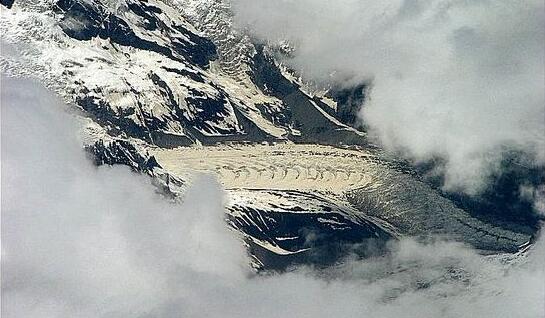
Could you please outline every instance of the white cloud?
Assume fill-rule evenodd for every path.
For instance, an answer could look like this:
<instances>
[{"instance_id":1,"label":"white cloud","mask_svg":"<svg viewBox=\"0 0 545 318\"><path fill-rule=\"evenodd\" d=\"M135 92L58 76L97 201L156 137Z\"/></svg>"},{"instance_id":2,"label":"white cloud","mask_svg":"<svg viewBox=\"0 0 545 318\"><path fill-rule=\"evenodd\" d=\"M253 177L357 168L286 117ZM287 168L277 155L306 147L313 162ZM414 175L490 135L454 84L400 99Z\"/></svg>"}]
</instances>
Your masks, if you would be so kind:
<instances>
[{"instance_id":1,"label":"white cloud","mask_svg":"<svg viewBox=\"0 0 545 318\"><path fill-rule=\"evenodd\" d=\"M392 244L389 256L365 260L347 260L344 265L321 271L303 268L284 274L254 275L248 268L248 259L241 243L223 222L223 192L212 178L204 177L193 185L183 205L172 204L157 194L147 178L136 174L123 167L94 167L84 155L74 135L76 127L71 117L59 111L59 103L33 81L2 78L2 107L2 317L266 317L474 317L543 317L544 282L543 241L539 241L530 258L520 264L503 264L500 259L479 256L473 250L455 243L439 242L423 245L408 239Z\"/></svg>"},{"instance_id":2,"label":"white cloud","mask_svg":"<svg viewBox=\"0 0 545 318\"><path fill-rule=\"evenodd\" d=\"M193 186L184 205L180 207L170 203L157 194L147 178L130 172L126 167L94 167L86 157L74 135L76 125L71 117L59 111L59 103L37 84L30 84L23 80L2 79L2 276L3 310L7 317L65 317L128 316L131 311L142 313L176 297L177 282L204 276L208 277L219 276L233 281L242 280L246 266L246 254L243 248L227 229L222 219L223 207L223 193L217 183L205 177ZM210 262L215 256L223 262Z\"/></svg>"},{"instance_id":3,"label":"white cloud","mask_svg":"<svg viewBox=\"0 0 545 318\"><path fill-rule=\"evenodd\" d=\"M297 48L294 57L286 61L308 78L318 82L344 84L372 80L372 91L360 115L373 133L389 149L400 151L417 160L426 160L434 156L441 156L447 160L445 171L446 188L476 192L481 188L488 175L496 167L506 146L522 150L539 165L545 162L545 107L544 88L545 22L543 1L427 0L368 1L352 0L329 1L325 0L233 0L236 21L259 38L275 42L287 39Z\"/></svg>"}]
</instances>

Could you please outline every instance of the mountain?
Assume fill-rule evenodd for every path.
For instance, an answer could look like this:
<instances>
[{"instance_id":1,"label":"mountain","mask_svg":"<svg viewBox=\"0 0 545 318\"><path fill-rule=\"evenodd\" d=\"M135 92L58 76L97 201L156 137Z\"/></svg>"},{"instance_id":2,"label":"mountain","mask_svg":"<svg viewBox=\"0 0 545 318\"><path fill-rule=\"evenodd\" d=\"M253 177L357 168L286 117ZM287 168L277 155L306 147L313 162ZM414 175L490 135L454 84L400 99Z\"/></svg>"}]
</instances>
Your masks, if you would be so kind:
<instances>
[{"instance_id":1,"label":"mountain","mask_svg":"<svg viewBox=\"0 0 545 318\"><path fill-rule=\"evenodd\" d=\"M365 97L365 82L350 88L331 88L325 92L313 90L279 61L278 56L290 53L283 44L260 43L233 27L228 0L189 1L133 0L30 0L4 4L0 26L4 50L0 63L2 72L15 76L31 76L39 78L77 109L84 128L85 146L97 164L124 164L138 172L150 175L165 195L176 200L182 199L186 188L202 172L216 174L228 193L226 220L246 244L255 268L282 269L301 263L324 265L334 263L349 252L364 256L379 252L388 240L410 235L424 238L437 235L465 242L487 252L516 252L531 241L537 227L534 218L499 220L482 216L479 209L463 203L468 200L447 195L423 177L421 171L374 145L363 130L354 127L358 107Z\"/></svg>"}]
</instances>

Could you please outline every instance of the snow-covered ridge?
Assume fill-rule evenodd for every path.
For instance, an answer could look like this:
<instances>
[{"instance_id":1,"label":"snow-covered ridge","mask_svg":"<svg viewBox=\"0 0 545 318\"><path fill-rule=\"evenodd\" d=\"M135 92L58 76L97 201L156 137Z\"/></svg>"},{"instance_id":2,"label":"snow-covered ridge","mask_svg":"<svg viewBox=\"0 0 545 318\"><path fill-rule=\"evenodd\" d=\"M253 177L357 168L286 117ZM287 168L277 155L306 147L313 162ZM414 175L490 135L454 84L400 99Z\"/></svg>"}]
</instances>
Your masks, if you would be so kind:
<instances>
[{"instance_id":1,"label":"snow-covered ridge","mask_svg":"<svg viewBox=\"0 0 545 318\"><path fill-rule=\"evenodd\" d=\"M172 7L160 2L116 1L114 5L105 5L97 1L42 1L33 3L16 3L12 9L2 11L1 28L6 44L17 48L22 54L2 56L2 70L9 74L31 73L45 80L49 85L93 115L114 134L126 134L160 146L183 145L202 142L209 137L228 137L248 135L254 129L271 138L280 138L286 131L262 117L257 106L267 104L281 112L279 100L261 94L257 88L248 89L231 78L214 73L212 65L216 56L215 45L201 35ZM245 117L251 118L252 127L245 127ZM36 31L45 27L47 31L43 33Z\"/></svg>"}]
</instances>

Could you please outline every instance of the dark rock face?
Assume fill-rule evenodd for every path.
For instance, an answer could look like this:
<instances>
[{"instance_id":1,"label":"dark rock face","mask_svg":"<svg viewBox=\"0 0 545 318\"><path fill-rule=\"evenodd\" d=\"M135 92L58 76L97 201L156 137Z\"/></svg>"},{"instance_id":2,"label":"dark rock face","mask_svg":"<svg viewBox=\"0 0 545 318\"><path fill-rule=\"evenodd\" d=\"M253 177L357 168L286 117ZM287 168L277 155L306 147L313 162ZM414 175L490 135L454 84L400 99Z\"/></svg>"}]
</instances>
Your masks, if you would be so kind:
<instances>
[{"instance_id":1,"label":"dark rock face","mask_svg":"<svg viewBox=\"0 0 545 318\"><path fill-rule=\"evenodd\" d=\"M301 264L312 264L320 266L326 266L331 265L349 255L357 255L361 257L367 257L379 253L386 242L394 237L390 232L372 222L365 219L351 216L340 207L318 196L309 193L296 191L266 191L282 197L298 198L304 202L316 202L318 211L311 210L304 206L297 206L279 211L275 210L276 206L271 202L272 209L247 207L235 205L230 208L237 212L229 215L229 223L236 229L248 235L252 238L249 242L250 253L258 259L265 269L284 270L290 266ZM259 242L263 242L284 251L280 253L273 253L268 249L261 246Z\"/></svg>"},{"instance_id":2,"label":"dark rock face","mask_svg":"<svg viewBox=\"0 0 545 318\"><path fill-rule=\"evenodd\" d=\"M256 85L266 92L280 99L288 108L290 112L286 114L288 118L295 128L301 131L301 136L290 136L289 138L295 142L308 143L316 143L330 145L346 144L351 145L370 146L367 140L354 132L334 123L324 116L325 109L330 108L317 99L313 99L302 92L298 86L287 79L283 76L271 57L265 54L262 47L257 46L257 53L254 57L252 65L253 79Z\"/></svg>"},{"instance_id":3,"label":"dark rock face","mask_svg":"<svg viewBox=\"0 0 545 318\"><path fill-rule=\"evenodd\" d=\"M182 180L162 171L162 167L159 165L154 156L147 153L143 154L132 144L125 140L118 139L107 142L100 140L91 145L88 145L85 149L91 156L97 166L104 165L124 165L129 167L135 172L140 173L144 173L152 177L152 182L157 188L159 194L163 195L167 198L173 200L177 199L177 193L184 185Z\"/></svg>"},{"instance_id":4,"label":"dark rock face","mask_svg":"<svg viewBox=\"0 0 545 318\"><path fill-rule=\"evenodd\" d=\"M187 30L180 26L175 26L174 29L189 38L190 43L194 43L194 46L189 46L184 42L177 41L173 41L173 44L177 50L178 53L184 56L188 56L191 61L196 64L202 67L207 66L210 61L215 59L217 54L215 45L209 40L205 38L199 36Z\"/></svg>"},{"instance_id":5,"label":"dark rock face","mask_svg":"<svg viewBox=\"0 0 545 318\"><path fill-rule=\"evenodd\" d=\"M338 104L335 116L342 122L353 127L358 127L357 123L358 113L365 100L366 84L359 84L352 87L335 87L329 90L326 96L330 97Z\"/></svg>"},{"instance_id":6,"label":"dark rock face","mask_svg":"<svg viewBox=\"0 0 545 318\"><path fill-rule=\"evenodd\" d=\"M227 103L224 95L220 93L221 95L215 98L211 98L199 91L194 89L190 89L190 95L185 99L187 103L198 109L200 114L199 118L195 118L194 120L189 120L189 124L193 127L206 132L210 132L210 127L206 126L208 121L215 121L227 115L226 106ZM230 132L224 131L220 131L220 133L225 134Z\"/></svg>"},{"instance_id":7,"label":"dark rock face","mask_svg":"<svg viewBox=\"0 0 545 318\"><path fill-rule=\"evenodd\" d=\"M163 12L160 8L150 5L145 4L147 3L142 2L138 4L132 2L128 3L128 8L135 13L145 19L145 24L142 26L146 29L152 31L157 29L159 24L161 24L160 20L155 17L155 14L159 14Z\"/></svg>"},{"instance_id":8,"label":"dark rock face","mask_svg":"<svg viewBox=\"0 0 545 318\"><path fill-rule=\"evenodd\" d=\"M339 233L339 231L331 230L329 234L324 234L318 229L312 227L312 220L305 220L305 224L302 228L302 232L297 231L296 234L305 235L304 231L308 230L321 236L322 241L307 244L306 250L291 254L282 255L271 251L257 244L252 241L248 242L249 248L249 253L256 258L260 265L258 269L269 271L285 271L290 269L299 265L312 265L318 268L322 268L337 264L349 256L363 258L380 256L384 254L388 240L384 238L366 237L369 232L364 232L358 233L352 237L348 236L343 236L348 233ZM296 220L287 219L283 222L294 222L294 227L298 225ZM354 232L362 230L357 226L353 228Z\"/></svg>"},{"instance_id":9,"label":"dark rock face","mask_svg":"<svg viewBox=\"0 0 545 318\"><path fill-rule=\"evenodd\" d=\"M12 6L15 0L0 0L0 4L4 5L6 8L11 9Z\"/></svg>"},{"instance_id":10,"label":"dark rock face","mask_svg":"<svg viewBox=\"0 0 545 318\"><path fill-rule=\"evenodd\" d=\"M150 172L155 168L161 168L154 157L149 155L145 156L141 155L135 147L130 142L122 140L114 140L107 144L106 144L101 140L87 147L86 150L92 154L96 165L107 165L122 164L131 167L134 171L141 172Z\"/></svg>"},{"instance_id":11,"label":"dark rock face","mask_svg":"<svg viewBox=\"0 0 545 318\"><path fill-rule=\"evenodd\" d=\"M174 60L181 60L185 58L202 67L207 66L210 61L216 58L216 52L214 44L210 41L191 32L178 25L173 30L160 22L155 15L162 13L159 8L140 2L131 1L127 3L129 9L138 15L144 18L146 22L144 27L149 30L169 31L175 34L169 38L170 42L169 47L138 37L125 20L112 13L103 5L97 1L88 2L80 0L60 0L56 2L55 11L64 15L60 22L60 26L67 35L78 40L89 40L95 37L99 37L103 39L109 39L113 42L118 44L155 52ZM190 41L180 40L185 37Z\"/></svg>"},{"instance_id":12,"label":"dark rock face","mask_svg":"<svg viewBox=\"0 0 545 318\"><path fill-rule=\"evenodd\" d=\"M527 233L533 233L538 229L543 217L536 214L534 210L532 198L525 198L522 192L524 187L535 189L541 185L545 184L545 171L543 167L537 166L526 160L522 154L516 152L512 152L505 155L498 171L489 177L488 186L477 195L473 196L458 192L444 192L439 189L444 180L439 176L426 176L433 167L444 164L439 160L430 161L424 164L420 164L415 168L420 174L425 176L424 180L433 187L441 191L442 195L449 199L458 207L469 212L476 218L486 222L492 222L506 226L523 229Z\"/></svg>"},{"instance_id":13,"label":"dark rock face","mask_svg":"<svg viewBox=\"0 0 545 318\"><path fill-rule=\"evenodd\" d=\"M90 91L84 87L76 99L76 103L82 107L88 114L92 116L94 120L117 134L125 133L126 135L142 139L150 142L149 131L144 130L127 117L134 114L134 110L130 109L116 114L109 105L104 101L88 94Z\"/></svg>"}]
</instances>

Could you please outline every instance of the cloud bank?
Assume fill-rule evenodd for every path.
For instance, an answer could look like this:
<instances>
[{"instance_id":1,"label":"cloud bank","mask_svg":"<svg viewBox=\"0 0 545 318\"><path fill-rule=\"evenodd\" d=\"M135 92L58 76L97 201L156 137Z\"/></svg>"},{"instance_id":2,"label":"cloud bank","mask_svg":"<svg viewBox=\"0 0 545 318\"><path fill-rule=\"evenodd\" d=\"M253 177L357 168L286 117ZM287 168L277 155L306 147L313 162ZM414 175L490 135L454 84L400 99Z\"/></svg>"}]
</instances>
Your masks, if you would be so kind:
<instances>
[{"instance_id":1,"label":"cloud bank","mask_svg":"<svg viewBox=\"0 0 545 318\"><path fill-rule=\"evenodd\" d=\"M505 149L521 150L534 164L543 164L545 160L545 101L544 96L545 10L543 1L417 0L376 1L346 0L333 1L323 0L232 0L236 23L260 39L275 42L287 39L296 48L293 56L285 61L307 78L323 84L352 85L363 81L372 83L370 93L361 111L361 118L375 137L388 149L399 151L418 161L439 157L445 159L445 188L452 190L463 190L470 193L478 192L484 184L488 175L496 168Z\"/></svg>"},{"instance_id":2,"label":"cloud bank","mask_svg":"<svg viewBox=\"0 0 545 318\"><path fill-rule=\"evenodd\" d=\"M2 153L1 163L2 209L1 255L2 269L2 317L261 317L468 317L538 317L544 314L544 242L540 239L527 259L522 257L519 264L500 257L487 258L466 247L455 243L439 242L422 245L408 239L391 245L389 255L376 259L348 260L342 265L326 270L301 268L288 273L257 275L249 270L248 258L241 242L224 222L223 191L213 179L205 177L194 183L182 205L170 203L157 193L147 177L133 173L124 167L95 167L82 151L74 132L78 129L72 117L59 111L60 105L47 91L34 82L2 77L1 101Z\"/></svg>"}]
</instances>

